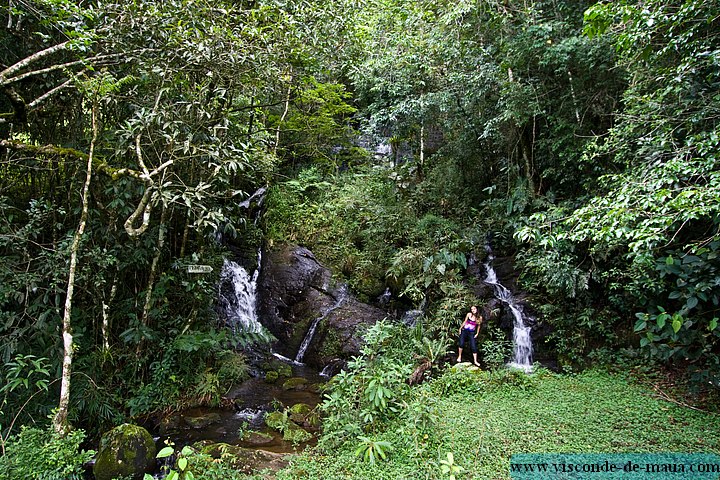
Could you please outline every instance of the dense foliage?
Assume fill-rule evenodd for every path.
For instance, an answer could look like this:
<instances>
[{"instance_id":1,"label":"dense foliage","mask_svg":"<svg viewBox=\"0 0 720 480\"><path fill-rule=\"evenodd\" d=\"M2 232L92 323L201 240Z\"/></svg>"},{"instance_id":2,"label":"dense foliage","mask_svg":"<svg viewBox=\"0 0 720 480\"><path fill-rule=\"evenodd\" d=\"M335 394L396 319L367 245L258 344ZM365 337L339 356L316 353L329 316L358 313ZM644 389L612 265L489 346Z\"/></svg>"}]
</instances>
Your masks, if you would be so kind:
<instances>
[{"instance_id":1,"label":"dense foliage","mask_svg":"<svg viewBox=\"0 0 720 480\"><path fill-rule=\"evenodd\" d=\"M445 239L423 254L425 268L444 249L471 253L472 231L491 231L497 249L516 256L524 290L529 291L544 323L553 329L550 340L561 362L569 366L609 360L625 347L640 348L651 360L669 362L715 384L718 371L718 281L715 268L717 243L717 166L718 8L712 1L591 3L554 1L521 2L510 5L499 2L427 2L378 1L375 10L361 12L355 34L364 48L348 73L372 133L384 135L393 148L393 178L399 180L396 190L417 220L433 214L440 224L450 224L460 235L458 244ZM421 279L421 269L401 246L387 275L392 279L398 267ZM448 293L431 282L415 292L415 301ZM413 156L401 156L405 147Z\"/></svg>"},{"instance_id":2,"label":"dense foliage","mask_svg":"<svg viewBox=\"0 0 720 480\"><path fill-rule=\"evenodd\" d=\"M215 402L239 374L223 370L228 350L247 338L236 338L220 323L215 309L218 276L226 246L215 238L235 238L240 247L255 250L260 240L240 202L272 179L285 148L302 157L329 149L318 138L332 142L346 131L341 115L341 87L326 82L316 60L332 51L321 43L322 34L333 19L330 6L292 6L279 2L150 2L78 4L57 0L10 3L0 9L4 26L0 78L5 94L1 97L0 228L0 356L5 363L20 355L45 354L53 377L63 370L63 391L71 391L69 408L72 424L94 419L88 429L93 433L128 414L136 415L195 402ZM22 409L26 396L6 395L0 420L4 432L17 413L43 418L56 403L57 382ZM215 270L210 275L187 274L188 264L208 264ZM312 144L304 155L299 143ZM62 317L62 336L56 329Z\"/></svg>"},{"instance_id":3,"label":"dense foliage","mask_svg":"<svg viewBox=\"0 0 720 480\"><path fill-rule=\"evenodd\" d=\"M522 390L544 406L552 388L578 388L608 394L600 404L639 402L638 417L622 412L630 425L645 417L660 426L657 404L643 400L599 374L567 379L544 373L533 380L511 373L438 375L437 365L463 310L477 301L469 265L482 260L488 238L497 253L514 259L520 286L535 310L549 350L567 371L609 362L668 366L691 377L700 390L716 394L720 377L720 188L718 172L720 84L720 6L713 0L631 1L499 0L313 0L74 2L63 0L25 0L0 5L0 212L0 356L1 364L0 441L17 460L0 457L0 469L26 469L26 453L50 447L75 475L81 435L64 436L71 424L93 435L121 420L196 404L216 404L229 386L247 377L249 368L235 348L261 339L227 328L217 309L219 271L228 252L254 252L265 243L292 242L307 246L365 302L392 293L391 314L424 306L424 321L403 345L392 344L399 334L383 323L368 333L366 348L335 381L324 406L327 419L323 448L339 448L354 476L390 457L409 460L381 474L404 476L420 468L428 477L470 471L484 477L506 467L507 456L494 450L502 438L514 449L523 442L555 438L552 430L527 433L504 414L508 392ZM442 420L437 413L459 399L478 399L485 414L503 418L501 426L478 425L487 439L472 466L461 458L460 416ZM573 446L624 452L626 448L601 432L542 444L548 451ZM481 340L486 366L501 366L508 349L506 333L489 324ZM426 371L435 381L413 390L404 381ZM55 413L53 430L20 428ZM187 266L211 265L211 274L190 274ZM692 450L703 447L683 436L676 444ZM295 471L338 466L328 459ZM269 194L261 200L251 195L263 187ZM554 419L550 406L538 410Z\"/></svg>"}]
</instances>

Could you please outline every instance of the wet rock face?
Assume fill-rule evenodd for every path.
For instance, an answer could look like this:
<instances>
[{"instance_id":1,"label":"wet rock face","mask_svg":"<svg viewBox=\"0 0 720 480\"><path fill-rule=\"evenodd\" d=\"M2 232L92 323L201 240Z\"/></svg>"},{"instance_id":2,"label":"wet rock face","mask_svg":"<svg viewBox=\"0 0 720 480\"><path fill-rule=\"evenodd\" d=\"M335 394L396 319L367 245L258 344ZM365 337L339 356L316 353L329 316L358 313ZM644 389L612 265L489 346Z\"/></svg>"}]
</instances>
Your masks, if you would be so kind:
<instances>
[{"instance_id":1,"label":"wet rock face","mask_svg":"<svg viewBox=\"0 0 720 480\"><path fill-rule=\"evenodd\" d=\"M388 316L386 312L378 308L358 301L349 296L346 301L328 315L321 323L305 359L311 365L325 366L339 360L345 360L358 355L363 342L362 337L362 329L368 325L372 325Z\"/></svg>"},{"instance_id":2,"label":"wet rock face","mask_svg":"<svg viewBox=\"0 0 720 480\"><path fill-rule=\"evenodd\" d=\"M358 354L360 345L356 332L360 326L374 323L387 315L383 310L359 302L350 295L345 296L340 285L333 281L331 271L323 266L308 249L294 245L281 245L264 253L261 273L258 282L257 310L260 321L278 340L274 347L275 351L291 359L295 358L300 345L314 320L325 315L318 325L303 361L310 365L321 368L335 358L345 359Z\"/></svg>"},{"instance_id":3,"label":"wet rock face","mask_svg":"<svg viewBox=\"0 0 720 480\"><path fill-rule=\"evenodd\" d=\"M310 251L303 247L287 245L265 252L258 281L258 289L257 310L262 323L282 344L290 341L294 324L307 320L315 313L330 307L334 300L328 291L331 277L330 271L321 265Z\"/></svg>"}]
</instances>

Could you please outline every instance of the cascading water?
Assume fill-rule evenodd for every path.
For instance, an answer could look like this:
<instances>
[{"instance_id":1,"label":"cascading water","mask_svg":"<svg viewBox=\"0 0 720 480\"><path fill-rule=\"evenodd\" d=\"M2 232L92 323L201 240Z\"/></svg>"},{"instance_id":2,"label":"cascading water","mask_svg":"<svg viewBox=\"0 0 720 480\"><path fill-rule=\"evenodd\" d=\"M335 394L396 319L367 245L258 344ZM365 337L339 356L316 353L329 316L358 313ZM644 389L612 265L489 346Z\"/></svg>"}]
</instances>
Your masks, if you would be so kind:
<instances>
[{"instance_id":1,"label":"cascading water","mask_svg":"<svg viewBox=\"0 0 720 480\"><path fill-rule=\"evenodd\" d=\"M235 333L261 333L265 331L258 319L256 310L257 282L260 272L260 268L262 261L262 250L258 248L257 257L257 268L251 276L241 265L231 260L225 259L220 275L219 296L219 308L225 315L228 323ZM256 202L258 208L262 205L267 190L264 186L257 190L244 201L239 203L239 207L250 210L252 202ZM223 241L221 229L217 229L215 235L219 244ZM256 225L260 217L260 208L254 215L254 222Z\"/></svg>"},{"instance_id":2,"label":"cascading water","mask_svg":"<svg viewBox=\"0 0 720 480\"><path fill-rule=\"evenodd\" d=\"M531 338L531 327L526 326L525 317L520 306L516 301L510 291L504 286L498 282L497 275L492 265L494 257L488 246L488 256L484 265L487 273L484 282L493 288L494 294L496 298L506 304L512 313L514 318L513 333L513 360L507 365L511 367L521 369L527 372L532 371L532 356L533 350Z\"/></svg>"},{"instance_id":3,"label":"cascading water","mask_svg":"<svg viewBox=\"0 0 720 480\"><path fill-rule=\"evenodd\" d=\"M260 261L260 253L258 253L258 269L251 275L240 265L233 261L225 259L220 276L219 303L222 310L226 315L228 323L236 333L240 332L251 333L260 333L264 330L257 317L256 308L256 292Z\"/></svg>"},{"instance_id":4,"label":"cascading water","mask_svg":"<svg viewBox=\"0 0 720 480\"><path fill-rule=\"evenodd\" d=\"M336 302L320 316L313 320L313 321L299 348L293 363L301 364L305 354L312 340L319 323L344 302L347 297L347 286L344 285L337 291Z\"/></svg>"}]
</instances>

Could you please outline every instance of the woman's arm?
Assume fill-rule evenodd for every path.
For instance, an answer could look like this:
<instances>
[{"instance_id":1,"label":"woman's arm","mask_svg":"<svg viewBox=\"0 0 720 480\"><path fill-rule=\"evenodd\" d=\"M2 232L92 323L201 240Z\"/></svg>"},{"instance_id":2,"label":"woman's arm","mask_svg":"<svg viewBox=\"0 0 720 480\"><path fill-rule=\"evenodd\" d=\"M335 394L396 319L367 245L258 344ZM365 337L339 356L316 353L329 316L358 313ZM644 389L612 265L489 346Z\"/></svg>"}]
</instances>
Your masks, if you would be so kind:
<instances>
[{"instance_id":1,"label":"woman's arm","mask_svg":"<svg viewBox=\"0 0 720 480\"><path fill-rule=\"evenodd\" d=\"M462 330L466 323L470 315L470 313L467 313L460 327L459 332L460 333L462 333Z\"/></svg>"},{"instance_id":2,"label":"woman's arm","mask_svg":"<svg viewBox=\"0 0 720 480\"><path fill-rule=\"evenodd\" d=\"M479 334L483 320L483 317L480 315L479 314L476 318L476 323L475 336L473 337L477 338Z\"/></svg>"}]
</instances>

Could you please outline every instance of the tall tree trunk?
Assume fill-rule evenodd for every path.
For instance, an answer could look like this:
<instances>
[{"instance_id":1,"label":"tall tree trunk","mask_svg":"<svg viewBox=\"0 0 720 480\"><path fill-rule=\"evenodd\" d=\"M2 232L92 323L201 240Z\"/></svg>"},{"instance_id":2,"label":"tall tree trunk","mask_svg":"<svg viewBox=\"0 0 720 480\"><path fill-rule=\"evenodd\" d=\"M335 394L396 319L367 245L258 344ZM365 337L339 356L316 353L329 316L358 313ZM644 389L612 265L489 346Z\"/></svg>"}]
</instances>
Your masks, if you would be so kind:
<instances>
[{"instance_id":1,"label":"tall tree trunk","mask_svg":"<svg viewBox=\"0 0 720 480\"><path fill-rule=\"evenodd\" d=\"M118 282L118 276L116 272L112 285L110 293L107 302L103 301L102 306L102 322L101 329L103 350L107 351L110 347L109 342L110 333L109 310L111 304L112 304L117 292Z\"/></svg>"},{"instance_id":2,"label":"tall tree trunk","mask_svg":"<svg viewBox=\"0 0 720 480\"><path fill-rule=\"evenodd\" d=\"M87 167L87 172L82 194L82 210L78 228L75 233L71 247L71 252L62 327L64 352L62 371L60 396L58 408L53 420L53 426L56 432L63 434L69 430L68 418L71 382L73 351L73 341L71 320L73 295L75 282L75 277L81 240L86 226L89 208L89 193L92 176L92 170L95 144L98 136L97 117L97 101L94 99L92 109L92 139L90 144Z\"/></svg>"},{"instance_id":3,"label":"tall tree trunk","mask_svg":"<svg viewBox=\"0 0 720 480\"><path fill-rule=\"evenodd\" d=\"M289 111L292 89L292 69L289 74L289 81L288 88L286 94L285 105L284 110L280 119L278 125L276 132L276 136L274 150L273 154L277 155L277 151L279 146L281 130L282 124L285 120Z\"/></svg>"},{"instance_id":4,"label":"tall tree trunk","mask_svg":"<svg viewBox=\"0 0 720 480\"><path fill-rule=\"evenodd\" d=\"M422 181L424 177L425 150L425 128L424 121L422 121L420 126L419 139L419 153L416 173L416 177L418 181Z\"/></svg>"},{"instance_id":5,"label":"tall tree trunk","mask_svg":"<svg viewBox=\"0 0 720 480\"><path fill-rule=\"evenodd\" d=\"M567 72L570 89L574 107L575 111L575 116L578 124L581 124L581 117L579 112L578 101L575 91L573 83L573 78L571 72L568 70Z\"/></svg>"},{"instance_id":6,"label":"tall tree trunk","mask_svg":"<svg viewBox=\"0 0 720 480\"><path fill-rule=\"evenodd\" d=\"M166 226L169 209L167 206L163 205L159 226L158 241L157 249L152 261L150 273L147 286L144 306L142 316L142 325L147 327L149 324L149 314L152 304L152 295L159 262L165 242L166 232Z\"/></svg>"},{"instance_id":7,"label":"tall tree trunk","mask_svg":"<svg viewBox=\"0 0 720 480\"><path fill-rule=\"evenodd\" d=\"M533 178L532 155L531 148L526 140L524 136L524 132L519 130L520 145L521 155L523 160L526 179L527 180L528 190L531 196L535 196L535 186Z\"/></svg>"}]
</instances>

